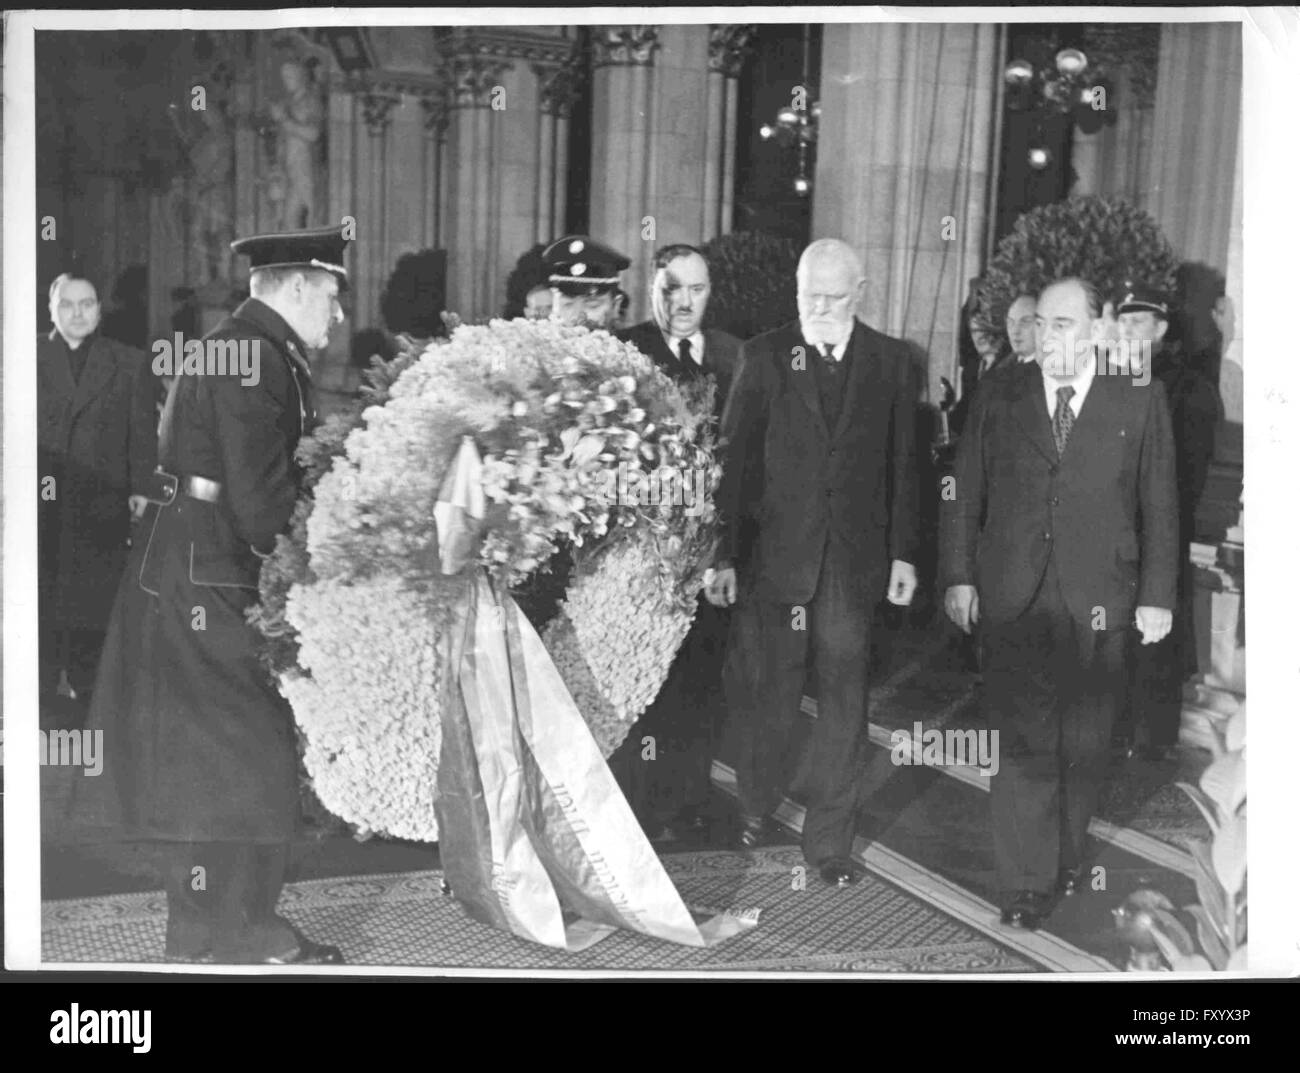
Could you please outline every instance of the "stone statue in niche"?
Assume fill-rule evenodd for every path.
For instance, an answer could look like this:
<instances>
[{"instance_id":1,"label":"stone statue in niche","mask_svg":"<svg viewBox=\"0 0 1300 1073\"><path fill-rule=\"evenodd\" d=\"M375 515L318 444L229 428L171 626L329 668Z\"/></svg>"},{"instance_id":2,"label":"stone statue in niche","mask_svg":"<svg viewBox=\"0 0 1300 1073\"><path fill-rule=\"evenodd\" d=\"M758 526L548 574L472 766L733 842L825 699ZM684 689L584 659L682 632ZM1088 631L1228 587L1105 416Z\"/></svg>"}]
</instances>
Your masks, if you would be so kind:
<instances>
[{"instance_id":1,"label":"stone statue in niche","mask_svg":"<svg viewBox=\"0 0 1300 1073\"><path fill-rule=\"evenodd\" d=\"M280 204L280 226L287 230L300 229L316 223L318 214L316 172L317 148L324 130L324 106L305 66L296 60L288 60L280 66L280 75L288 97L271 103L270 114L279 129L278 164L283 180L283 199Z\"/></svg>"},{"instance_id":2,"label":"stone statue in niche","mask_svg":"<svg viewBox=\"0 0 1300 1073\"><path fill-rule=\"evenodd\" d=\"M234 167L234 136L222 101L210 100L196 112L203 127L196 133L181 122L177 105L169 105L169 115L184 148L186 168L173 190L173 206L179 201L183 209L188 282L199 286L227 280L229 275L230 243L233 239Z\"/></svg>"}]
</instances>

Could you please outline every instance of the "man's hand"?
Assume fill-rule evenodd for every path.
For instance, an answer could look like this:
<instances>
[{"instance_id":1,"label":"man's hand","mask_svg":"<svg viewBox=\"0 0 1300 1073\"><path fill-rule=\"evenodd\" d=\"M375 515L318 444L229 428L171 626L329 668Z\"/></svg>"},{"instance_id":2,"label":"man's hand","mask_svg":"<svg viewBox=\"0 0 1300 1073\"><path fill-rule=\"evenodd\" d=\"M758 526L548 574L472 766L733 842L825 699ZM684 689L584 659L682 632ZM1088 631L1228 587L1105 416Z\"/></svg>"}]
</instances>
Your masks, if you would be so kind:
<instances>
[{"instance_id":1,"label":"man's hand","mask_svg":"<svg viewBox=\"0 0 1300 1073\"><path fill-rule=\"evenodd\" d=\"M138 521L143 517L147 509L148 501L147 497L140 495L130 495L128 501L129 508L131 515L133 521Z\"/></svg>"},{"instance_id":2,"label":"man's hand","mask_svg":"<svg viewBox=\"0 0 1300 1073\"><path fill-rule=\"evenodd\" d=\"M979 619L979 600L975 585L953 585L946 590L944 604L945 612L953 623L968 635Z\"/></svg>"},{"instance_id":3,"label":"man's hand","mask_svg":"<svg viewBox=\"0 0 1300 1073\"><path fill-rule=\"evenodd\" d=\"M725 568L714 571L712 577L707 583L705 591L706 597L711 604L717 607L728 607L735 604L737 590L736 573L734 568Z\"/></svg>"},{"instance_id":4,"label":"man's hand","mask_svg":"<svg viewBox=\"0 0 1300 1073\"><path fill-rule=\"evenodd\" d=\"M1136 611L1136 625L1142 635L1142 644L1154 644L1164 639L1170 632L1172 625L1172 610L1146 606L1139 606Z\"/></svg>"},{"instance_id":5,"label":"man's hand","mask_svg":"<svg viewBox=\"0 0 1300 1073\"><path fill-rule=\"evenodd\" d=\"M906 606L910 605L917 586L917 580L914 566L910 563L895 559L892 563L888 591L888 601L899 606Z\"/></svg>"}]
</instances>

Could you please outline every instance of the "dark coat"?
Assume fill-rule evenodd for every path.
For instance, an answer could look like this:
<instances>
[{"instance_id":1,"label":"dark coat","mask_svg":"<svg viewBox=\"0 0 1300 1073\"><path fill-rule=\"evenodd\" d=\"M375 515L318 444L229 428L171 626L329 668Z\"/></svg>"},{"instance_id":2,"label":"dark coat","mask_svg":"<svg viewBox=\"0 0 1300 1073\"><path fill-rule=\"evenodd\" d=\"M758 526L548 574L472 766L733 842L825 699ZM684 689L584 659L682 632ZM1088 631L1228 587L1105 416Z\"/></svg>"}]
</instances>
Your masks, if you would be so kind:
<instances>
[{"instance_id":1,"label":"dark coat","mask_svg":"<svg viewBox=\"0 0 1300 1073\"><path fill-rule=\"evenodd\" d=\"M292 713L258 657L259 636L243 614L256 600L261 560L288 525L301 485L293 451L316 419L304 346L279 315L257 299L249 299L207 338L258 343L258 383L245 385L238 376L178 376L163 419L159 467L179 477L201 476L221 483L219 500L213 504L178 493L170 504L150 509L148 537L133 556L116 603L90 711L90 726L104 728L105 767L101 777L81 782L101 784L100 821L125 838L278 843L292 839L298 816L296 735Z\"/></svg>"},{"instance_id":2,"label":"dark coat","mask_svg":"<svg viewBox=\"0 0 1300 1073\"><path fill-rule=\"evenodd\" d=\"M1096 375L1061 458L1055 449L1040 366L1034 361L984 383L975 394L968 425L958 447L953 495L941 501L941 571L944 585L974 585L978 591L980 623L1004 624L1012 621L1031 603L1054 551L1064 598L1076 622L1089 626L1098 607L1105 608L1107 628L1128 628L1137 605L1173 609L1178 568L1176 487L1173 442L1163 386L1156 381L1142 386L1126 375Z\"/></svg>"},{"instance_id":3,"label":"dark coat","mask_svg":"<svg viewBox=\"0 0 1300 1073\"><path fill-rule=\"evenodd\" d=\"M803 604L815 594L828 535L847 547L856 567L855 576L872 601L884 595L891 560L916 563L918 494L915 434L916 378L905 345L857 321L849 341L851 357L840 415L831 429L824 420L813 361L821 360L815 349L804 341L797 321L746 342L723 417L724 471L717 501L724 521L720 562L736 562L744 519L751 516L757 524L754 578L760 598L787 604Z\"/></svg>"},{"instance_id":4,"label":"dark coat","mask_svg":"<svg viewBox=\"0 0 1300 1073\"><path fill-rule=\"evenodd\" d=\"M81 345L88 350L80 380L75 382L65 345L55 331L37 340L38 463L40 480L53 476L53 498L39 496L39 524L41 613L56 627L95 630L105 629L127 555L131 529L128 497L146 492L155 463L157 416L155 405L157 385L144 352L97 334Z\"/></svg>"},{"instance_id":5,"label":"dark coat","mask_svg":"<svg viewBox=\"0 0 1300 1073\"><path fill-rule=\"evenodd\" d=\"M669 348L660 329L652 319L614 333L617 339L631 343L652 360L672 379L679 382L689 382L703 375L711 376L716 380L715 417L720 419L739 358L741 343L739 339L720 329L703 329L704 355L702 367L694 364L684 367L679 356Z\"/></svg>"},{"instance_id":6,"label":"dark coat","mask_svg":"<svg viewBox=\"0 0 1300 1073\"><path fill-rule=\"evenodd\" d=\"M971 369L962 369L962 394L960 399L952 409L949 419L950 434L955 438L959 437L964 427L976 390L989 379L1004 376L1021 364L1021 359L1008 350L1000 354L996 360L986 370L977 364Z\"/></svg>"},{"instance_id":7,"label":"dark coat","mask_svg":"<svg viewBox=\"0 0 1300 1073\"><path fill-rule=\"evenodd\" d=\"M1216 431L1223 414L1223 407L1217 388L1202 374L1194 369L1185 357L1176 350L1166 349L1156 356L1153 365L1154 377L1164 385L1169 408L1176 455L1180 532L1180 543L1185 551L1194 536L1196 510L1205 487L1215 448Z\"/></svg>"}]
</instances>

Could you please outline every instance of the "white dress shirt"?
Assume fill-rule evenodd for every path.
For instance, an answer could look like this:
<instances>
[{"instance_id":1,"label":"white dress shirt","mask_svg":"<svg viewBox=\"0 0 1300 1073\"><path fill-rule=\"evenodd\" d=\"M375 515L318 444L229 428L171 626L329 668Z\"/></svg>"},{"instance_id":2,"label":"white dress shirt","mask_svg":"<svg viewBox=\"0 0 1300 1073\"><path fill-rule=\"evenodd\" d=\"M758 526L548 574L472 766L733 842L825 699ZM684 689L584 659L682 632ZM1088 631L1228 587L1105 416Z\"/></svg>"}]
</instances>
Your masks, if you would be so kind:
<instances>
[{"instance_id":1,"label":"white dress shirt","mask_svg":"<svg viewBox=\"0 0 1300 1073\"><path fill-rule=\"evenodd\" d=\"M665 341L673 355L680 360L680 345L684 338L691 343L691 358L695 364L703 366L704 338L702 331L696 331L693 335L686 337L675 337L663 332Z\"/></svg>"},{"instance_id":2,"label":"white dress shirt","mask_svg":"<svg viewBox=\"0 0 1300 1073\"><path fill-rule=\"evenodd\" d=\"M1083 403L1096 373L1095 351L1092 356L1087 359L1077 377L1072 381L1058 380L1043 370L1043 383L1049 419L1054 417L1057 404L1057 392L1059 388L1068 386L1074 388L1074 394L1068 403L1076 419L1080 414Z\"/></svg>"},{"instance_id":3,"label":"white dress shirt","mask_svg":"<svg viewBox=\"0 0 1300 1073\"><path fill-rule=\"evenodd\" d=\"M833 359L837 364L843 360L847 347L848 339L845 340L831 347L831 355ZM819 356L823 356L825 351L825 342L820 344L809 344L814 346Z\"/></svg>"}]
</instances>

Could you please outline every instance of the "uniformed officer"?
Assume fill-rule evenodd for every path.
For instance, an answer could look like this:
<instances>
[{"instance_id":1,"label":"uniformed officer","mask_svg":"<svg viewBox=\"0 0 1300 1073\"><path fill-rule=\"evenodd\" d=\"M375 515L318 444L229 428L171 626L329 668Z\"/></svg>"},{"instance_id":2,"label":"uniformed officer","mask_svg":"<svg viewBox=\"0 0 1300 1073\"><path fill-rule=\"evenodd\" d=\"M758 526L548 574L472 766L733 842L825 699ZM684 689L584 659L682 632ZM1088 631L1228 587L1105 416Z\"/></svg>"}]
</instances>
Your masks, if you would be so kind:
<instances>
[{"instance_id":1,"label":"uniformed officer","mask_svg":"<svg viewBox=\"0 0 1300 1073\"><path fill-rule=\"evenodd\" d=\"M555 241L541 255L553 296L551 318L568 323L612 330L616 327L617 297L620 287L620 273L630 266L629 259L611 248L584 235L569 235Z\"/></svg>"},{"instance_id":2,"label":"uniformed officer","mask_svg":"<svg viewBox=\"0 0 1300 1073\"><path fill-rule=\"evenodd\" d=\"M1186 676L1196 670L1195 633L1191 616L1194 582L1189 550L1195 531L1195 512L1206 483L1222 407L1216 387L1190 365L1180 347L1166 341L1170 312L1168 295L1142 281L1130 281L1116 309L1120 339L1129 345L1126 357L1165 387L1174 438L1179 508L1179 589L1172 630L1160 643L1136 646L1131 663L1129 702L1126 723L1116 730L1120 750L1157 762L1173 760L1181 726L1182 688Z\"/></svg>"},{"instance_id":3,"label":"uniformed officer","mask_svg":"<svg viewBox=\"0 0 1300 1073\"><path fill-rule=\"evenodd\" d=\"M245 619L245 610L257 600L260 568L289 524L301 486L294 450L316 421L308 353L326 346L331 328L344 319L337 295L347 281L341 228L240 238L231 249L250 258L250 296L203 341L204 373L180 372L170 390L161 425L154 501L117 598L90 710L91 726L104 729L104 770L78 802L81 821L96 824L107 840L165 843L168 914L165 954L168 960L228 963L313 964L342 962L340 950L310 941L275 912L300 812L296 736L293 714L259 659L259 634ZM223 351L243 356L223 372L211 359Z\"/></svg>"}]
</instances>

